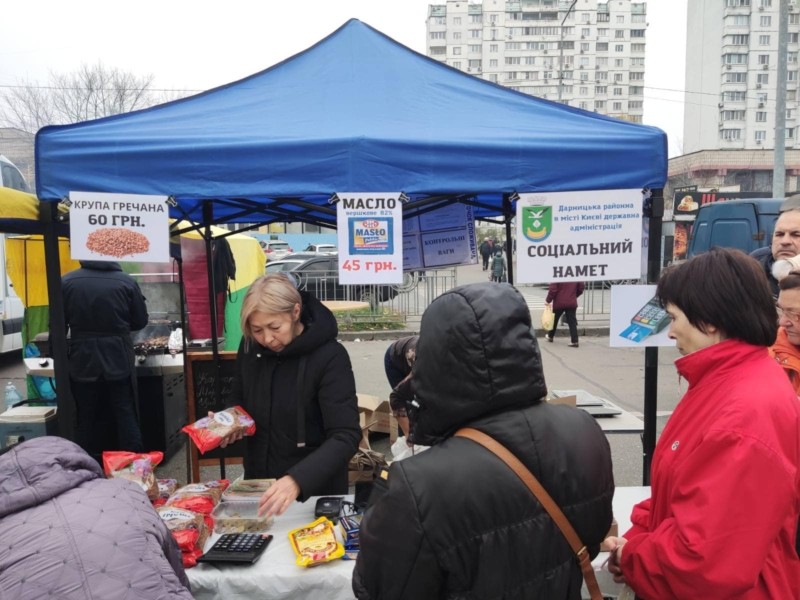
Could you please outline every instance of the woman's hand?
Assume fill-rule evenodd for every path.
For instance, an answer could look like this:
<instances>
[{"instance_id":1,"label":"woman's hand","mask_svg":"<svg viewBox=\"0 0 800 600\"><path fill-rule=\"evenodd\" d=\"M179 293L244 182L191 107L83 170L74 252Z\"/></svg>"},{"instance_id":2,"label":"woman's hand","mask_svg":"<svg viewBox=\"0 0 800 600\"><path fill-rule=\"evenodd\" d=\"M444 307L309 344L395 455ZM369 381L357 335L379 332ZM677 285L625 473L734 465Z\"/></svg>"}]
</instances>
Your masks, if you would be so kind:
<instances>
[{"instance_id":1,"label":"woman's hand","mask_svg":"<svg viewBox=\"0 0 800 600\"><path fill-rule=\"evenodd\" d=\"M625 578L621 568L621 561L624 544L628 541L623 537L615 537L611 536L605 539L605 544L611 549L608 564L608 570L613 576L615 583L626 583Z\"/></svg>"},{"instance_id":2,"label":"woman's hand","mask_svg":"<svg viewBox=\"0 0 800 600\"><path fill-rule=\"evenodd\" d=\"M223 438L220 444L221 449L226 447L226 446L234 443L242 439L244 435L244 430L240 428L238 430L233 432L227 436L223 437ZM213 419L215 413L212 411L208 411L208 418Z\"/></svg>"},{"instance_id":3,"label":"woman's hand","mask_svg":"<svg viewBox=\"0 0 800 600\"><path fill-rule=\"evenodd\" d=\"M300 487L292 477L287 475L281 478L266 490L260 499L258 513L259 517L263 517L268 518L274 515L281 515L297 499L300 494Z\"/></svg>"}]
</instances>

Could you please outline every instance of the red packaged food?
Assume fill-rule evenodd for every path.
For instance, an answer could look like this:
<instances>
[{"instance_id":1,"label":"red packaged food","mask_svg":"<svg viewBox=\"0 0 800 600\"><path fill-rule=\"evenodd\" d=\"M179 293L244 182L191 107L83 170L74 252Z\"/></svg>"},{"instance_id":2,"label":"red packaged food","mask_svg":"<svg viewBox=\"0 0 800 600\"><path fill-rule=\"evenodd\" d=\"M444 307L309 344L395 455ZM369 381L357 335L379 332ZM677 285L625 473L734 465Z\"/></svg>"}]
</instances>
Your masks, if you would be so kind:
<instances>
[{"instance_id":1,"label":"red packaged food","mask_svg":"<svg viewBox=\"0 0 800 600\"><path fill-rule=\"evenodd\" d=\"M180 488L168 499L167 504L169 506L181 508L203 515L210 515L214 508L220 501L222 494L229 485L229 480L224 479L222 480L215 480L202 483L189 484Z\"/></svg>"},{"instance_id":2,"label":"red packaged food","mask_svg":"<svg viewBox=\"0 0 800 600\"><path fill-rule=\"evenodd\" d=\"M137 453L125 451L107 451L102 453L104 471L108 477L127 479L136 483L144 490L151 501L155 500L158 496L158 487L154 471L155 467L163 461L163 453L159 451L154 451L146 453Z\"/></svg>"},{"instance_id":3,"label":"red packaged food","mask_svg":"<svg viewBox=\"0 0 800 600\"><path fill-rule=\"evenodd\" d=\"M183 427L182 431L188 434L201 454L218 447L224 438L240 430L246 436L254 435L256 428L255 423L251 416L239 405L213 414L213 417L205 417L198 420L193 424Z\"/></svg>"}]
</instances>

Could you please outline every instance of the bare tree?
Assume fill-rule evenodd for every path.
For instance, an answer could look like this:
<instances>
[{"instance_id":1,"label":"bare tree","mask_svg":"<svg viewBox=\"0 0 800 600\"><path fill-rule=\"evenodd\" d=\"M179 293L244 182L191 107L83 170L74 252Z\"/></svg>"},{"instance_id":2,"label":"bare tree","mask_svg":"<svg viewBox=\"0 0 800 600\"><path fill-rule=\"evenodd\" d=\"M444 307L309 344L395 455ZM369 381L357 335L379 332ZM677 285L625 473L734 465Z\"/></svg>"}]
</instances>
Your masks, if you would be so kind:
<instances>
[{"instance_id":1,"label":"bare tree","mask_svg":"<svg viewBox=\"0 0 800 600\"><path fill-rule=\"evenodd\" d=\"M34 133L46 125L74 123L132 111L152 106L164 100L152 88L154 77L150 75L139 76L108 67L99 62L94 65L84 65L76 71L68 74L50 74L50 82L42 87L34 82L25 81L14 87L8 88L0 97L0 118L7 126Z\"/></svg>"}]
</instances>

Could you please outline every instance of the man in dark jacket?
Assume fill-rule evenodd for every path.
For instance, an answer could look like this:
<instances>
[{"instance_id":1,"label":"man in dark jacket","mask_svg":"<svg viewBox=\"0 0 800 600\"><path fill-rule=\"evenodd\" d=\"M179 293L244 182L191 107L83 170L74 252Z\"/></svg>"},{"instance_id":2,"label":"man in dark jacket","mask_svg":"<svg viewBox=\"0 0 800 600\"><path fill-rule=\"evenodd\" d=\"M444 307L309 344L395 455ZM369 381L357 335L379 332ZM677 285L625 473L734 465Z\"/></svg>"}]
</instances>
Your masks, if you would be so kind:
<instances>
[{"instance_id":1,"label":"man in dark jacket","mask_svg":"<svg viewBox=\"0 0 800 600\"><path fill-rule=\"evenodd\" d=\"M545 403L546 388L539 351L526 302L511 285L486 283L458 287L436 298L423 315L412 377L416 396L410 416L413 442L434 446L426 452L393 464L388 475L388 489L381 495L378 488L360 528L361 549L354 572L353 589L358 599L401 599L465 598L577 600L581 597L582 574L575 557L560 530L513 471L489 451L470 440L452 435L463 426L486 432L516 455L535 475L564 512L594 557L612 521L613 473L609 446L601 429L587 413L570 407Z\"/></svg>"},{"instance_id":2,"label":"man in dark jacket","mask_svg":"<svg viewBox=\"0 0 800 600\"><path fill-rule=\"evenodd\" d=\"M792 258L800 254L800 208L790 208L781 212L776 222L770 247L759 248L749 255L756 259L763 267L770 285L773 297L777 299L779 292L778 281L772 272L773 266L776 260Z\"/></svg>"},{"instance_id":3,"label":"man in dark jacket","mask_svg":"<svg viewBox=\"0 0 800 600\"><path fill-rule=\"evenodd\" d=\"M99 465L74 443L59 437L38 437L13 447L0 456L0 570L0 598L20 600L51 598L62 600L85 600L89 598L108 600L192 600L176 542L140 487L125 479L106 479Z\"/></svg>"},{"instance_id":4,"label":"man in dark jacket","mask_svg":"<svg viewBox=\"0 0 800 600\"><path fill-rule=\"evenodd\" d=\"M69 368L71 387L77 410L76 442L99 461L102 451L113 448L103 447L103 427L98 427L98 417L103 414L110 414L118 441L113 449L143 451L141 431L138 424L135 385L135 355L130 332L144 328L149 320L144 298L138 285L116 262L80 261L81 267L64 275L62 281L66 325L70 331L69 348Z\"/></svg>"}]
</instances>

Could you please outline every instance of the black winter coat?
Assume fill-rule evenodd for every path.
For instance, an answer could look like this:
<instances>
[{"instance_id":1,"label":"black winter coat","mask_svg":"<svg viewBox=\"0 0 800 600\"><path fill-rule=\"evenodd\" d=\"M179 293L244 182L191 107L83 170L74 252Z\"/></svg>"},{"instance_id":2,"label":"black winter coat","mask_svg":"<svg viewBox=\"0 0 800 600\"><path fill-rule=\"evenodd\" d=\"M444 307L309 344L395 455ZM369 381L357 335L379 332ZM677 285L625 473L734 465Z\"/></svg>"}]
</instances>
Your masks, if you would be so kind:
<instances>
[{"instance_id":1,"label":"black winter coat","mask_svg":"<svg viewBox=\"0 0 800 600\"><path fill-rule=\"evenodd\" d=\"M348 462L357 450L361 437L354 377L349 357L344 347L336 341L338 329L334 315L314 297L302 291L303 307L301 316L305 330L278 354L253 341L247 345L243 338L237 354L237 373L232 396L235 404L241 404L256 421L256 434L245 439L244 478L279 478L288 474L297 482L301 490L300 501L316 495L346 494L348 490ZM305 446L299 445L304 437Z\"/></svg>"},{"instance_id":2,"label":"black winter coat","mask_svg":"<svg viewBox=\"0 0 800 600\"><path fill-rule=\"evenodd\" d=\"M491 452L467 439L451 437L456 430L467 425L488 433L513 452L539 479L568 517L594 557L612 521L613 473L609 446L601 429L587 413L570 407L542 403L546 390L538 346L531 328L530 314L522 296L509 284L482 283L455 288L436 299L423 315L413 375L418 409L410 414L413 436L418 442L436 444L427 451L391 465L386 492L370 503L360 529L361 547L353 577L353 589L358 599L513 599L578 600L581 596L582 575L571 549L558 528L515 474Z\"/></svg>"},{"instance_id":3,"label":"black winter coat","mask_svg":"<svg viewBox=\"0 0 800 600\"><path fill-rule=\"evenodd\" d=\"M64 275L62 279L62 287L66 325L70 331L69 352L69 365L70 377L76 381L121 380L130 378L134 374L135 360L131 332L142 329L148 323L148 314L144 298L136 281L123 271L117 262L81 261L81 267Z\"/></svg>"}]
</instances>

